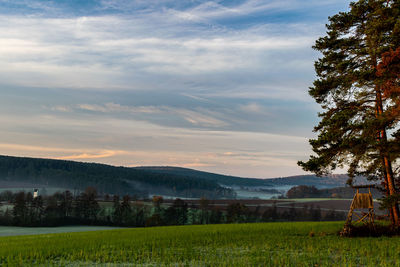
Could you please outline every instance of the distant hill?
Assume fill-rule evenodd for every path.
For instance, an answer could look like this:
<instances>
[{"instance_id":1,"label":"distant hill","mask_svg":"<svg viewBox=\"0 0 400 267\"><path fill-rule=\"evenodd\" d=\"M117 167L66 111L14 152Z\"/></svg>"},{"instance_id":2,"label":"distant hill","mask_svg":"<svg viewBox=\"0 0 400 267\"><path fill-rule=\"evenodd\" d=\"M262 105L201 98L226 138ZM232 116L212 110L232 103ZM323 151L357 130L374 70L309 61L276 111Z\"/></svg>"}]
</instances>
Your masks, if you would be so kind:
<instances>
[{"instance_id":1,"label":"distant hill","mask_svg":"<svg viewBox=\"0 0 400 267\"><path fill-rule=\"evenodd\" d=\"M303 175L287 177L270 179L269 182L276 186L277 185L312 185L322 187L340 187L345 186L347 181L349 177L344 174L333 174L331 175L322 177L318 177L315 175Z\"/></svg>"},{"instance_id":2,"label":"distant hill","mask_svg":"<svg viewBox=\"0 0 400 267\"><path fill-rule=\"evenodd\" d=\"M223 175L195 170L186 168L163 166L164 167L156 166L150 166L148 167L136 167L133 169L145 170L150 171L155 173L176 174L182 175L199 179L211 180L225 186L259 187L287 185L312 185L322 187L338 187L345 186L348 179L348 176L344 174L335 174L323 177L318 177L315 175L303 175L286 177L262 179L256 178L247 178Z\"/></svg>"},{"instance_id":3,"label":"distant hill","mask_svg":"<svg viewBox=\"0 0 400 267\"><path fill-rule=\"evenodd\" d=\"M25 184L40 186L48 186L83 190L89 186L95 186L100 193L118 194L121 195L125 194L136 195L140 197L146 197L152 194L169 195L183 197L199 197L204 196L209 198L234 197L233 191L223 187L214 181L205 179L199 179L181 174L163 173L157 173L145 170L122 167L118 167L102 164L88 163L60 160L5 156L0 156L0 184L6 187L10 187L6 185Z\"/></svg>"},{"instance_id":4,"label":"distant hill","mask_svg":"<svg viewBox=\"0 0 400 267\"><path fill-rule=\"evenodd\" d=\"M15 187L19 185L25 185L41 187L53 187L83 190L88 186L95 186L100 193L137 195L139 197L145 197L157 194L174 197L198 198L203 196L209 198L234 198L238 189L251 191L255 188L266 190L279 186L291 186L302 185L315 186L319 188L330 187L343 187L346 183L347 175L333 175L326 177L317 177L313 175L306 175L268 179L245 178L218 174L177 167L136 167L132 168L111 166L103 164L78 162L61 160L20 157L0 156L0 188Z\"/></svg>"},{"instance_id":5,"label":"distant hill","mask_svg":"<svg viewBox=\"0 0 400 267\"><path fill-rule=\"evenodd\" d=\"M135 167L134 169L150 171L154 173L174 174L181 175L198 179L203 179L213 181L219 184L227 186L274 186L269 180L265 179L250 178L246 178L231 176L218 174L195 170L191 169L178 167L160 166L150 166L148 167Z\"/></svg>"}]
</instances>

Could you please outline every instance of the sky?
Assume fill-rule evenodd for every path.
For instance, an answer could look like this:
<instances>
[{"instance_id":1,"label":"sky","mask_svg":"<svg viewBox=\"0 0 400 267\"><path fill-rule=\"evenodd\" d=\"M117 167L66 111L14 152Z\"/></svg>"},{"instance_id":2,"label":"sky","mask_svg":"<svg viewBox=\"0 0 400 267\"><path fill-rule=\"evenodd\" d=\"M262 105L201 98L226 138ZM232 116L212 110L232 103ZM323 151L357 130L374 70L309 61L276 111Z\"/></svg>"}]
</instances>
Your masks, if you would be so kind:
<instances>
[{"instance_id":1,"label":"sky","mask_svg":"<svg viewBox=\"0 0 400 267\"><path fill-rule=\"evenodd\" d=\"M312 152L307 140L315 136L311 129L317 124L319 107L307 93L315 77L313 63L320 55L311 48L315 41L326 33L325 25L329 16L348 9L349 1L339 0L217 0L211 1L189 0L184 1L168 0L46 0L0 0L0 154L7 155L50 158L103 163L119 166L176 166L245 177L269 178L305 174L295 162L307 159Z\"/></svg>"}]
</instances>

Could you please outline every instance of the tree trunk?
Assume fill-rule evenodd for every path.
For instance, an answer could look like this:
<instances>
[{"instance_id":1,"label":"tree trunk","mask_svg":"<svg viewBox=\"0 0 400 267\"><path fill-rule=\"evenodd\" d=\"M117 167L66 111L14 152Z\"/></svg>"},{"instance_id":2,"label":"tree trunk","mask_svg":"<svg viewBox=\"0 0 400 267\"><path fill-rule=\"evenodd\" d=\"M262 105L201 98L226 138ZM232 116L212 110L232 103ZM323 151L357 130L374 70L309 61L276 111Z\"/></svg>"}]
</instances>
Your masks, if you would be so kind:
<instances>
[{"instance_id":1,"label":"tree trunk","mask_svg":"<svg viewBox=\"0 0 400 267\"><path fill-rule=\"evenodd\" d=\"M385 156L383 157L384 163L384 167L386 171L387 185L389 192L389 196L397 194L395 186L393 173L392 171L391 162L389 156ZM394 203L392 207L392 209L394 225L398 226L399 224L399 208L397 203ZM383 139L383 142L385 142L385 139Z\"/></svg>"},{"instance_id":2,"label":"tree trunk","mask_svg":"<svg viewBox=\"0 0 400 267\"><path fill-rule=\"evenodd\" d=\"M384 181L382 181L382 184L385 188L385 196L388 197L390 196L387 180L387 177L385 169L383 168L384 164L384 160L382 156L382 171L384 176L383 177ZM388 211L390 219L392 225L395 225L394 215L393 208L394 207L390 207L389 209L388 207ZM380 135L378 135L378 140L380 140Z\"/></svg>"},{"instance_id":3,"label":"tree trunk","mask_svg":"<svg viewBox=\"0 0 400 267\"><path fill-rule=\"evenodd\" d=\"M391 196L396 194L396 191L390 157L386 149L387 143L387 138L386 129L384 128L379 131L378 136L378 140L381 146L379 150L382 158L382 167L384 175L385 184L385 188L387 192L387 195ZM376 86L376 117L379 118L383 113L382 94L379 86ZM393 225L398 226L399 224L399 208L396 202L390 209L389 207L389 212Z\"/></svg>"}]
</instances>

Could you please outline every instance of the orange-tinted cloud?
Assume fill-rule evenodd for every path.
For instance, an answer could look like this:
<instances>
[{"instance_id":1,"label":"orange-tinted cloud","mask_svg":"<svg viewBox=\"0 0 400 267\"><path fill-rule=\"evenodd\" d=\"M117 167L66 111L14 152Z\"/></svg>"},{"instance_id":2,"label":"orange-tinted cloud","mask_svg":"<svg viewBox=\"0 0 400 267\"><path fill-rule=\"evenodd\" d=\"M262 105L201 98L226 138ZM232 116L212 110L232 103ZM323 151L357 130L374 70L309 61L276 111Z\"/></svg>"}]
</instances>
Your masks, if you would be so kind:
<instances>
[{"instance_id":1,"label":"orange-tinted cloud","mask_svg":"<svg viewBox=\"0 0 400 267\"><path fill-rule=\"evenodd\" d=\"M102 152L95 154L97 153L84 153L66 156L56 158L58 159L66 160L87 159L92 159L105 158L114 156L121 153L119 152L121 151L102 151Z\"/></svg>"},{"instance_id":2,"label":"orange-tinted cloud","mask_svg":"<svg viewBox=\"0 0 400 267\"><path fill-rule=\"evenodd\" d=\"M182 167L190 168L197 167L207 167L214 166L213 164L201 163L196 162L192 163L187 163L182 165Z\"/></svg>"}]
</instances>

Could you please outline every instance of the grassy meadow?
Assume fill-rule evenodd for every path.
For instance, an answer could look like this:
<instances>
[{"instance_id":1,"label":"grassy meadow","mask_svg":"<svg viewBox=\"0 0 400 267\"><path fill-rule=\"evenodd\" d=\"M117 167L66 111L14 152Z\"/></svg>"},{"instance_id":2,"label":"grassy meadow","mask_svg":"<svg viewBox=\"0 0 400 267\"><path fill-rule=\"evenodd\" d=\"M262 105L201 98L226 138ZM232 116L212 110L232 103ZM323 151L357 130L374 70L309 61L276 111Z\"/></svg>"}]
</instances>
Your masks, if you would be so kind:
<instances>
[{"instance_id":1,"label":"grassy meadow","mask_svg":"<svg viewBox=\"0 0 400 267\"><path fill-rule=\"evenodd\" d=\"M34 265L51 266L211 266L371 266L400 266L400 237L390 238L385 237L375 238L341 238L336 235L343 225L339 222L296 222L294 223L272 223L184 226L143 228L122 229L103 231L4 237L0 237L0 262L5 266L30 266Z\"/></svg>"},{"instance_id":2,"label":"grassy meadow","mask_svg":"<svg viewBox=\"0 0 400 267\"><path fill-rule=\"evenodd\" d=\"M104 230L119 229L122 227L100 226L69 226L47 227L28 227L6 226L0 226L0 237L6 236L29 235L48 234L59 233L80 232L95 231Z\"/></svg>"}]
</instances>

